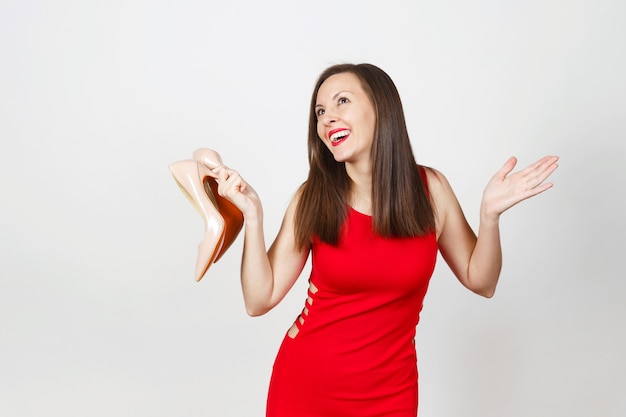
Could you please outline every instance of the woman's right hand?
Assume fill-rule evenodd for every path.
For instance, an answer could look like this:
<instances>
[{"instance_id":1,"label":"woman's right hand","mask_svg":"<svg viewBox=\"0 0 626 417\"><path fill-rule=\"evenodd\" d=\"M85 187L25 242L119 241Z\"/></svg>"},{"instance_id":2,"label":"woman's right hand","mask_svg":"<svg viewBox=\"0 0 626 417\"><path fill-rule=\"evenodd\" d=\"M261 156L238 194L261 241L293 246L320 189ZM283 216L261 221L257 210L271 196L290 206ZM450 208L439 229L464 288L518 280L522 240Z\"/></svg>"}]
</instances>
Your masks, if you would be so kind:
<instances>
[{"instance_id":1,"label":"woman's right hand","mask_svg":"<svg viewBox=\"0 0 626 417\"><path fill-rule=\"evenodd\" d=\"M241 176L238 172L222 165L213 169L218 186L218 194L233 203L242 213L246 219L250 219L261 216L261 205L260 200L256 192Z\"/></svg>"},{"instance_id":2,"label":"woman's right hand","mask_svg":"<svg viewBox=\"0 0 626 417\"><path fill-rule=\"evenodd\" d=\"M270 310L281 301L295 282L302 271L308 257L308 248L297 248L295 243L294 222L294 215L298 199L294 197L289 205L279 232L268 252L267 252L263 228L263 215L261 202L256 192L241 176L238 172L222 165L212 169L218 185L218 194L233 203L243 214L245 221L245 227L241 274L242 287L246 309L249 315L256 316L263 314Z\"/></svg>"}]
</instances>

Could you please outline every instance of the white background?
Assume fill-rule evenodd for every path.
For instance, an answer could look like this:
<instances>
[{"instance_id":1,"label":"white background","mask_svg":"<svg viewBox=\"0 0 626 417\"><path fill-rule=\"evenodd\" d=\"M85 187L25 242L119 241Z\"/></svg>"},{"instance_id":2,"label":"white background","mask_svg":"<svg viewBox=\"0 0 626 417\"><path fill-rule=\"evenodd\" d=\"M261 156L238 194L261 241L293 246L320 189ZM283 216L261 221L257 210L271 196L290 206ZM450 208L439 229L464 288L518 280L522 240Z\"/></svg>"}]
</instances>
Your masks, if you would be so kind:
<instances>
[{"instance_id":1,"label":"white background","mask_svg":"<svg viewBox=\"0 0 626 417\"><path fill-rule=\"evenodd\" d=\"M502 219L504 266L497 294L491 301L473 295L457 283L441 259L434 274L417 335L420 376L420 417L577 417L626 415L625 385L624 216L626 81L626 3L620 0L334 1L75 1L0 0L0 416L126 417L262 416L272 362L283 335L303 305L308 270L281 305L260 319L246 317L238 280L242 236L199 284L193 278L197 243L203 238L203 222L176 186L166 166L171 162L189 158L196 147L213 147L257 189L264 203L267 242L274 238L291 195L307 175L306 140L309 96L317 76L328 65L344 62L372 62L387 71L399 87L417 160L442 170L452 184L472 226L476 227L482 188L511 154L524 166L549 153L562 157L552 190L507 212Z\"/></svg>"}]
</instances>

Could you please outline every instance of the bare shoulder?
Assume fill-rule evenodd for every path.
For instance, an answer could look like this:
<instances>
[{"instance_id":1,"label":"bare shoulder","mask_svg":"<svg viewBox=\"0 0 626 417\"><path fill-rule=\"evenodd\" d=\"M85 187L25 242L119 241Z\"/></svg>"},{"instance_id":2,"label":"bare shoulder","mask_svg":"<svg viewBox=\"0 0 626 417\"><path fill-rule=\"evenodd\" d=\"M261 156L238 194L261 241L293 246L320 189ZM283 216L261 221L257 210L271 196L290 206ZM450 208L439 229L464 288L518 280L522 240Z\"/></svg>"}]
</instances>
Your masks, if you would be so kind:
<instances>
[{"instance_id":1,"label":"bare shoulder","mask_svg":"<svg viewBox=\"0 0 626 417\"><path fill-rule=\"evenodd\" d=\"M425 166L424 167L426 174L428 188L432 198L434 202L435 201L439 200L447 195L452 192L451 187L447 179L442 172L434 168Z\"/></svg>"},{"instance_id":2,"label":"bare shoulder","mask_svg":"<svg viewBox=\"0 0 626 417\"><path fill-rule=\"evenodd\" d=\"M445 175L436 169L429 167L425 167L430 197L434 211L437 234L438 239L441 234L450 215L460 209L457 199Z\"/></svg>"},{"instance_id":3,"label":"bare shoulder","mask_svg":"<svg viewBox=\"0 0 626 417\"><path fill-rule=\"evenodd\" d=\"M302 187L299 187L294 194L290 201L286 210L277 236L270 248L270 257L274 254L277 249L280 252L286 252L292 257L296 252L300 253L302 251L296 247L296 240L295 235L296 233L295 220L297 208L302 194Z\"/></svg>"},{"instance_id":4,"label":"bare shoulder","mask_svg":"<svg viewBox=\"0 0 626 417\"><path fill-rule=\"evenodd\" d=\"M278 237L276 238L286 239L295 245L296 225L296 221L298 206L302 200L303 188L302 184L295 192L290 201L285 211Z\"/></svg>"},{"instance_id":5,"label":"bare shoulder","mask_svg":"<svg viewBox=\"0 0 626 417\"><path fill-rule=\"evenodd\" d=\"M298 206L300 202L304 187L303 183L295 192L290 201L287 208L286 212L286 216L293 217Z\"/></svg>"}]
</instances>

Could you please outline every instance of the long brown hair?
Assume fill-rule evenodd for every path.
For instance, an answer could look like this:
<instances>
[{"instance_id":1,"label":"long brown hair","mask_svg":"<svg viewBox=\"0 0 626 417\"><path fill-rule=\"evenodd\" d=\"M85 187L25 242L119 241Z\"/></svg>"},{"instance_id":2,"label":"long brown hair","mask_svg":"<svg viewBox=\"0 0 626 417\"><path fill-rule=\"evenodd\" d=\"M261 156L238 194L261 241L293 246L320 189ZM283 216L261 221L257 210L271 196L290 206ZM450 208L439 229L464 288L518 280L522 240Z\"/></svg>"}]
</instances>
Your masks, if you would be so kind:
<instances>
[{"instance_id":1,"label":"long brown hair","mask_svg":"<svg viewBox=\"0 0 626 417\"><path fill-rule=\"evenodd\" d=\"M413 154L407 130L401 101L394 83L384 71L372 64L342 64L328 67L318 79L311 97L308 140L309 176L300 189L300 196L295 215L296 244L301 248L309 245L315 234L321 241L336 245L339 241L340 231L348 213L348 199L352 183L345 169L345 163L336 161L317 134L317 118L315 110L318 92L323 82L333 75L348 72L356 74L374 106L376 115L376 125L371 154L373 166L372 178L373 220L374 231L382 237L411 237L424 235L434 230L435 224L433 210Z\"/></svg>"}]
</instances>

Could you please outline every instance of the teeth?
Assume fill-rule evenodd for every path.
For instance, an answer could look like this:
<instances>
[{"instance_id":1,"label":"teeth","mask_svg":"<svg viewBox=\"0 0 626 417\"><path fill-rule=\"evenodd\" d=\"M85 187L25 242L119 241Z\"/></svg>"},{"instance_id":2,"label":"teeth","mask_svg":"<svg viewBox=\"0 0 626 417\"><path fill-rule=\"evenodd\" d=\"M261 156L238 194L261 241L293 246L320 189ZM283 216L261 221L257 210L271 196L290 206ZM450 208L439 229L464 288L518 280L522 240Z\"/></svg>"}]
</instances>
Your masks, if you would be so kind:
<instances>
[{"instance_id":1,"label":"teeth","mask_svg":"<svg viewBox=\"0 0 626 417\"><path fill-rule=\"evenodd\" d=\"M341 130L341 131L334 133L330 138L331 141L333 142L337 141L342 138L348 135L351 132L348 130Z\"/></svg>"}]
</instances>

